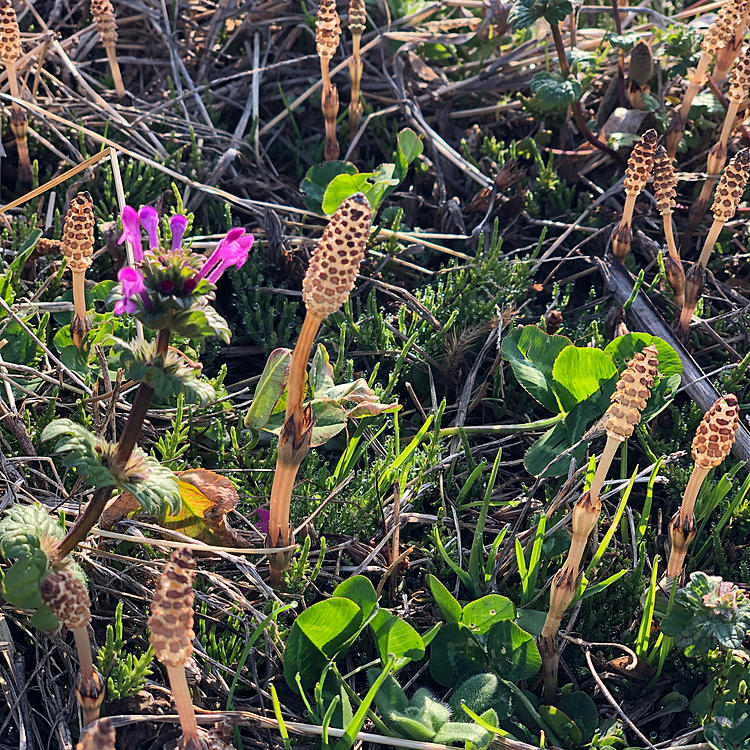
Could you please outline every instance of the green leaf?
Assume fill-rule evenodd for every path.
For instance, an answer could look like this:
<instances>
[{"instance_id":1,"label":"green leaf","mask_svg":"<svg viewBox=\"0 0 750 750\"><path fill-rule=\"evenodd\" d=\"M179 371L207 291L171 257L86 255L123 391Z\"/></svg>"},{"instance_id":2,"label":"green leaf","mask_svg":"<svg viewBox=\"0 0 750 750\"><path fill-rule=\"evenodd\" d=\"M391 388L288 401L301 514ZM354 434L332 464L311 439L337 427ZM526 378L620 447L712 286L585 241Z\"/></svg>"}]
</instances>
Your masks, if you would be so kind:
<instances>
[{"instance_id":1,"label":"green leaf","mask_svg":"<svg viewBox=\"0 0 750 750\"><path fill-rule=\"evenodd\" d=\"M422 142L413 130L406 128L398 134L398 177L403 180L407 173L409 165L423 152L423 146Z\"/></svg>"},{"instance_id":2,"label":"green leaf","mask_svg":"<svg viewBox=\"0 0 750 750\"><path fill-rule=\"evenodd\" d=\"M505 620L493 624L487 636L487 650L492 668L497 672L499 676L511 682L517 682L530 677L537 673L541 666L541 658L534 639L530 634L524 631L511 620Z\"/></svg>"},{"instance_id":3,"label":"green leaf","mask_svg":"<svg viewBox=\"0 0 750 750\"><path fill-rule=\"evenodd\" d=\"M327 397L338 401L335 396L331 394L331 390L335 387L334 378L334 370L330 363L330 359L327 350L323 344L318 344L310 366L310 372L308 380L312 393L313 398Z\"/></svg>"},{"instance_id":4,"label":"green leaf","mask_svg":"<svg viewBox=\"0 0 750 750\"><path fill-rule=\"evenodd\" d=\"M457 623L461 620L462 612L462 607L440 580L430 573L427 577L428 584L438 607L447 623Z\"/></svg>"},{"instance_id":5,"label":"green leaf","mask_svg":"<svg viewBox=\"0 0 750 750\"><path fill-rule=\"evenodd\" d=\"M554 731L558 737L565 745L569 750L573 750L581 744L582 740L582 732L573 720L569 717L558 707L544 705L539 707L538 711L540 715L544 720Z\"/></svg>"},{"instance_id":6,"label":"green leaf","mask_svg":"<svg viewBox=\"0 0 750 750\"><path fill-rule=\"evenodd\" d=\"M617 374L617 370L610 357L601 350L590 347L579 347L571 346L563 350L555 361L553 371L554 389L565 411L569 411L595 393Z\"/></svg>"},{"instance_id":7,"label":"green leaf","mask_svg":"<svg viewBox=\"0 0 750 750\"><path fill-rule=\"evenodd\" d=\"M589 695L581 691L576 691L564 695L557 704L557 708L572 720L580 731L583 744L588 744L593 738L599 725L599 715L596 705Z\"/></svg>"},{"instance_id":8,"label":"green leaf","mask_svg":"<svg viewBox=\"0 0 750 750\"><path fill-rule=\"evenodd\" d=\"M410 661L419 661L425 656L425 647L422 638L410 624L385 610L380 608L370 624L377 642L381 660L384 665L391 654L395 656L397 668L400 668Z\"/></svg>"},{"instance_id":9,"label":"green leaf","mask_svg":"<svg viewBox=\"0 0 750 750\"><path fill-rule=\"evenodd\" d=\"M314 604L296 617L287 641L284 662L284 677L290 689L297 693L295 675L299 673L303 689L309 689L318 681L323 668L328 662L341 654L358 634L363 617L362 610L352 600L342 597L335 597Z\"/></svg>"},{"instance_id":10,"label":"green leaf","mask_svg":"<svg viewBox=\"0 0 750 750\"><path fill-rule=\"evenodd\" d=\"M322 209L324 213L330 216L335 212L344 200L359 192L367 193L372 187L370 180L376 175L373 173L360 173L356 174L341 174L333 179L327 187L322 203Z\"/></svg>"},{"instance_id":11,"label":"green leaf","mask_svg":"<svg viewBox=\"0 0 750 750\"><path fill-rule=\"evenodd\" d=\"M314 399L311 403L314 424L312 432L311 447L316 447L322 445L346 428L347 415L345 409L329 398ZM285 417L284 412L279 412L270 418L264 429L272 434L279 435L281 431Z\"/></svg>"},{"instance_id":12,"label":"green leaf","mask_svg":"<svg viewBox=\"0 0 750 750\"><path fill-rule=\"evenodd\" d=\"M430 645L430 654L429 671L433 679L440 684L447 687L453 687L465 676L480 671L487 671L487 657L484 650L475 639L467 628L458 623L450 623L442 627Z\"/></svg>"},{"instance_id":13,"label":"green leaf","mask_svg":"<svg viewBox=\"0 0 750 750\"><path fill-rule=\"evenodd\" d=\"M566 348L572 346L571 340L562 336L550 336L536 326L526 326L505 337L502 342L501 355L508 360L519 383L531 396L549 410L555 412L561 411L552 386L554 364L559 354Z\"/></svg>"},{"instance_id":14,"label":"green leaf","mask_svg":"<svg viewBox=\"0 0 750 750\"><path fill-rule=\"evenodd\" d=\"M331 161L319 165L315 165L310 168L300 185L300 189L303 194L306 207L310 210L319 214L324 214L322 204L327 187L336 176L343 174L355 175L358 171L355 165L344 161Z\"/></svg>"},{"instance_id":15,"label":"green leaf","mask_svg":"<svg viewBox=\"0 0 750 750\"><path fill-rule=\"evenodd\" d=\"M460 622L472 632L478 634L485 634L495 623L505 620L514 620L516 615L515 605L506 597L499 595L491 594L469 603L464 607Z\"/></svg>"},{"instance_id":16,"label":"green leaf","mask_svg":"<svg viewBox=\"0 0 750 750\"><path fill-rule=\"evenodd\" d=\"M203 305L196 303L187 310L175 314L171 321L169 326L173 333L186 338L193 338L218 337L228 344L231 338L231 332L225 319L220 315L208 304ZM143 324L148 324L145 319Z\"/></svg>"},{"instance_id":17,"label":"green leaf","mask_svg":"<svg viewBox=\"0 0 750 750\"><path fill-rule=\"evenodd\" d=\"M2 583L2 592L5 599L14 606L25 609L35 609L44 605L40 592L40 583L47 570L47 555L40 549L36 549L31 555L21 558L5 571Z\"/></svg>"},{"instance_id":18,"label":"green leaf","mask_svg":"<svg viewBox=\"0 0 750 750\"><path fill-rule=\"evenodd\" d=\"M537 99L539 105L542 110L566 109L571 104L579 99L583 92L581 84L573 78L563 78L559 73L538 72L532 77L530 86Z\"/></svg>"},{"instance_id":19,"label":"green leaf","mask_svg":"<svg viewBox=\"0 0 750 750\"><path fill-rule=\"evenodd\" d=\"M551 25L561 23L572 11L572 4L566 0L547 0L543 2L536 0L518 0L512 6L509 20L515 30L528 28L542 17Z\"/></svg>"},{"instance_id":20,"label":"green leaf","mask_svg":"<svg viewBox=\"0 0 750 750\"><path fill-rule=\"evenodd\" d=\"M270 354L255 390L253 399L244 420L245 427L258 432L265 427L275 407L285 390L291 362L291 350L280 348L275 350Z\"/></svg>"},{"instance_id":21,"label":"green leaf","mask_svg":"<svg viewBox=\"0 0 750 750\"><path fill-rule=\"evenodd\" d=\"M341 597L349 599L359 606L366 620L370 619L370 616L377 607L377 594L370 580L364 576L358 575L347 579L337 586L333 593L333 597Z\"/></svg>"},{"instance_id":22,"label":"green leaf","mask_svg":"<svg viewBox=\"0 0 750 750\"><path fill-rule=\"evenodd\" d=\"M57 617L49 608L46 604L42 604L29 620L29 624L39 630L47 632L54 632L60 627L60 623Z\"/></svg>"}]
</instances>

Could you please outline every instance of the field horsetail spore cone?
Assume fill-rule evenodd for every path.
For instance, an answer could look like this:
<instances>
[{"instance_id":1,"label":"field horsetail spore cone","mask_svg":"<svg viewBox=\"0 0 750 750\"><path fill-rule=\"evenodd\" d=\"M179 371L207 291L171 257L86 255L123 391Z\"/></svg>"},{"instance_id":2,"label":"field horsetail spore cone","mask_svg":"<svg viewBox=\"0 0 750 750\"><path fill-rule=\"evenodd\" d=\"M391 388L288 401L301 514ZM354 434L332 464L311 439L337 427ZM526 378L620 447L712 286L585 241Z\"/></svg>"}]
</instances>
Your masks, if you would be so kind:
<instances>
[{"instance_id":1,"label":"field horsetail spore cone","mask_svg":"<svg viewBox=\"0 0 750 750\"><path fill-rule=\"evenodd\" d=\"M80 350L85 336L91 329L91 322L87 315L85 296L85 284L86 272L92 261L95 223L92 198L88 192L81 192L73 199L66 215L61 244L62 249L72 274L74 306L74 316L70 326L72 341Z\"/></svg>"},{"instance_id":2,"label":"field horsetail spore cone","mask_svg":"<svg viewBox=\"0 0 750 750\"><path fill-rule=\"evenodd\" d=\"M109 63L111 73L118 98L123 99L126 94L119 66L116 50L116 45L118 37L117 26L114 9L110 0L91 0L91 13L99 34L100 41L105 48Z\"/></svg>"},{"instance_id":3,"label":"field horsetail spore cone","mask_svg":"<svg viewBox=\"0 0 750 750\"><path fill-rule=\"evenodd\" d=\"M354 138L359 126L362 114L362 105L360 101L360 89L363 70L363 65L360 54L361 37L366 28L366 10L364 0L350 0L348 21L350 30L352 34L352 55L349 65L351 84L351 99L349 107L350 137Z\"/></svg>"},{"instance_id":4,"label":"field horsetail spore cone","mask_svg":"<svg viewBox=\"0 0 750 750\"><path fill-rule=\"evenodd\" d=\"M105 685L102 676L94 667L87 628L91 618L89 597L86 588L79 578L67 569L47 575L42 581L40 588L41 597L44 602L65 627L73 632L79 659L80 669L76 685L76 695L82 710L84 726L99 718L99 711L105 695Z\"/></svg>"},{"instance_id":5,"label":"field horsetail spore cone","mask_svg":"<svg viewBox=\"0 0 750 750\"><path fill-rule=\"evenodd\" d=\"M734 393L718 399L705 415L698 428L692 443L692 456L694 460L694 467L687 485L680 508L670 522L671 551L667 569L667 577L671 579L681 572L689 545L695 537L697 529L694 513L695 503L702 484L710 471L720 465L728 455L733 445L739 423L739 403Z\"/></svg>"},{"instance_id":6,"label":"field horsetail spore cone","mask_svg":"<svg viewBox=\"0 0 750 750\"><path fill-rule=\"evenodd\" d=\"M670 158L674 158L685 130L690 108L695 97L707 80L707 74L708 68L714 56L720 54L725 47L734 43L736 31L743 18L745 0L729 0L721 9L714 21L703 36L701 56L697 66L691 73L688 86L679 109L669 126L666 137L666 144L667 152Z\"/></svg>"},{"instance_id":7,"label":"field horsetail spore cone","mask_svg":"<svg viewBox=\"0 0 750 750\"><path fill-rule=\"evenodd\" d=\"M731 161L722 175L716 190L712 207L714 219L706 239L698 262L694 264L686 275L685 302L680 318L680 326L685 337L687 334L689 325L703 290L705 278L705 269L714 246L726 222L732 219L741 200L750 174L750 149L746 148L739 152Z\"/></svg>"},{"instance_id":8,"label":"field horsetail spore cone","mask_svg":"<svg viewBox=\"0 0 750 750\"><path fill-rule=\"evenodd\" d=\"M676 202L676 187L678 180L675 174L672 162L663 146L659 145L656 150L653 169L653 186L657 209L663 218L663 226L668 252L665 264L667 280L673 290L676 304L681 307L684 303L685 273L674 237L672 219L673 210Z\"/></svg>"},{"instance_id":9,"label":"field horsetail spore cone","mask_svg":"<svg viewBox=\"0 0 750 750\"><path fill-rule=\"evenodd\" d=\"M101 719L88 729L83 732L80 742L76 746L76 750L115 750L116 746L116 733L114 727L109 719Z\"/></svg>"},{"instance_id":10,"label":"field horsetail spore cone","mask_svg":"<svg viewBox=\"0 0 750 750\"><path fill-rule=\"evenodd\" d=\"M626 194L626 200L621 221L612 236L612 253L621 260L625 258L630 249L632 237L631 223L636 200L640 192L645 188L652 171L657 144L657 134L655 130L651 129L646 131L636 144L628 161L624 183Z\"/></svg>"},{"instance_id":11,"label":"field horsetail spore cone","mask_svg":"<svg viewBox=\"0 0 750 750\"><path fill-rule=\"evenodd\" d=\"M573 534L566 562L554 577L551 586L549 610L538 641L540 653L542 657L545 701L550 704L556 701L559 654L556 636L563 616L575 596L581 571L581 565L590 535L597 526L602 507L600 493L616 450L630 436L639 423L658 373L658 354L654 345L650 344L632 358L618 380L610 405L604 417L604 424L607 440L590 487L572 509L572 528Z\"/></svg>"},{"instance_id":12,"label":"field horsetail spore cone","mask_svg":"<svg viewBox=\"0 0 750 750\"><path fill-rule=\"evenodd\" d=\"M338 49L340 37L340 21L336 6L336 0L320 0L317 17L316 28L316 42L317 52L320 59L323 88L321 106L325 120L326 136L324 150L325 161L332 161L339 158L339 147L336 135L336 128L339 106L337 87L330 82L330 61Z\"/></svg>"},{"instance_id":13,"label":"field horsetail spore cone","mask_svg":"<svg viewBox=\"0 0 750 750\"><path fill-rule=\"evenodd\" d=\"M728 0L718 14L723 14L726 33L728 38L726 44L717 51L715 64L712 74L713 79L717 84L725 79L740 51L746 28L750 6L746 0Z\"/></svg>"},{"instance_id":14,"label":"field horsetail spore cone","mask_svg":"<svg viewBox=\"0 0 750 750\"><path fill-rule=\"evenodd\" d=\"M707 158L707 177L704 183L700 194L691 208L687 225L681 239L681 250L686 250L703 217L712 192L726 163L728 139L736 124L736 117L741 105L747 101L750 96L750 49L748 47L733 69L727 94L728 106L719 140L711 149Z\"/></svg>"},{"instance_id":15,"label":"field horsetail spore cone","mask_svg":"<svg viewBox=\"0 0 750 750\"><path fill-rule=\"evenodd\" d=\"M19 25L15 11L10 0L0 0L0 56L6 68L11 95L17 99L21 99L17 73L17 63L22 54ZM18 175L20 182L31 183L33 173L28 148L27 134L28 126L28 120L25 110L17 104L13 103L11 114L11 128L15 138L19 161Z\"/></svg>"},{"instance_id":16,"label":"field horsetail spore cone","mask_svg":"<svg viewBox=\"0 0 750 750\"><path fill-rule=\"evenodd\" d=\"M303 300L306 306L306 316L296 345L292 355L288 380L285 421L279 437L276 470L271 494L268 539L270 547L287 546L292 543L289 515L292 491L299 466L309 450L313 427L310 407L303 409L304 387L307 365L315 337L324 319L342 306L354 287L359 266L364 257L372 223L372 211L366 197L360 192L344 201L331 218L310 261L303 283ZM275 586L280 585L282 574L290 559L288 554L279 553L269 558L271 583Z\"/></svg>"}]
</instances>

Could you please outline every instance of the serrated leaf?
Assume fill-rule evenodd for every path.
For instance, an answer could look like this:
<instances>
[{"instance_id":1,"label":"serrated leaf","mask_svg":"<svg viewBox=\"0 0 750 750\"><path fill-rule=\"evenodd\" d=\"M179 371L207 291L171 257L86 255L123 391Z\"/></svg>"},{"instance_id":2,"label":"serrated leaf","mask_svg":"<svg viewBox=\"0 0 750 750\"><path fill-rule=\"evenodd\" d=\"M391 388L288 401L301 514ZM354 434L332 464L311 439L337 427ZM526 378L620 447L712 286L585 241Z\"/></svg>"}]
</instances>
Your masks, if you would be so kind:
<instances>
[{"instance_id":1,"label":"serrated leaf","mask_svg":"<svg viewBox=\"0 0 750 750\"><path fill-rule=\"evenodd\" d=\"M187 310L174 315L169 327L176 334L188 338L201 338L214 336L220 338L227 344L231 341L231 332L225 319L220 315L208 304L202 305L196 304Z\"/></svg>"},{"instance_id":2,"label":"serrated leaf","mask_svg":"<svg viewBox=\"0 0 750 750\"><path fill-rule=\"evenodd\" d=\"M566 0L547 0L543 2L536 0L518 0L513 5L508 19L515 30L528 28L541 18L545 18L550 25L561 23L572 11L572 4Z\"/></svg>"},{"instance_id":3,"label":"serrated leaf","mask_svg":"<svg viewBox=\"0 0 750 750\"><path fill-rule=\"evenodd\" d=\"M540 72L535 74L532 78L530 86L537 99L540 107L544 110L565 109L572 103L580 99L583 92L581 84L572 78L565 79L557 73Z\"/></svg>"},{"instance_id":4,"label":"serrated leaf","mask_svg":"<svg viewBox=\"0 0 750 750\"><path fill-rule=\"evenodd\" d=\"M172 471L164 466L155 458L146 454L140 448L136 447L129 463L137 461L139 466L139 475L124 481L120 480L114 483L122 490L132 493L136 498L145 512L150 515L157 516L167 508L173 513L178 513L182 502L176 477Z\"/></svg>"}]
</instances>

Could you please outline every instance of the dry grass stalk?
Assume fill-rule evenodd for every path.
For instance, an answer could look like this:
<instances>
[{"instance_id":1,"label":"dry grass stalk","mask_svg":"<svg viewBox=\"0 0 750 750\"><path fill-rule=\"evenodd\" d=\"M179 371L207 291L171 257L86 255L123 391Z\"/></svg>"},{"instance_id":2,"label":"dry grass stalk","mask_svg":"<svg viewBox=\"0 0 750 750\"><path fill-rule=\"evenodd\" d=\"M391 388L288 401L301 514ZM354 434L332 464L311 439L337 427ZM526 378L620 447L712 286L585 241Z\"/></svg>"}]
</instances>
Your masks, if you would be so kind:
<instances>
[{"instance_id":1,"label":"dry grass stalk","mask_svg":"<svg viewBox=\"0 0 750 750\"><path fill-rule=\"evenodd\" d=\"M621 221L612 236L612 253L622 261L630 250L632 238L632 231L631 227L633 212L636 200L639 194L645 187L652 170L657 144L657 134L654 129L647 130L635 145L628 161L624 185L626 192L626 200Z\"/></svg>"},{"instance_id":2,"label":"dry grass stalk","mask_svg":"<svg viewBox=\"0 0 750 750\"><path fill-rule=\"evenodd\" d=\"M366 28L366 12L364 0L350 0L349 11L349 27L352 34L352 55L349 65L351 81L351 99L349 107L350 137L353 138L358 131L363 109L360 100L360 89L363 70L363 65L360 54L361 37Z\"/></svg>"},{"instance_id":3,"label":"dry grass stalk","mask_svg":"<svg viewBox=\"0 0 750 750\"><path fill-rule=\"evenodd\" d=\"M364 257L372 223L372 211L366 197L359 193L345 200L331 218L310 261L303 283L303 297L306 307L305 320L293 353L289 372L285 421L279 438L276 469L271 495L268 534L268 547L288 546L292 542L289 515L292 491L299 467L309 449L312 435L312 415L309 407L303 410L304 385L307 365L315 337L324 319L342 306L354 287L359 266ZM283 570L288 566L289 556L282 552L269 558L271 585L280 586Z\"/></svg>"},{"instance_id":4,"label":"dry grass stalk","mask_svg":"<svg viewBox=\"0 0 750 750\"><path fill-rule=\"evenodd\" d=\"M658 210L662 216L665 237L669 254L666 259L666 277L673 290L676 304L681 307L684 303L685 273L673 234L672 215L676 200L676 187L678 180L675 174L672 162L663 146L659 145L656 150L653 171L653 182L654 194Z\"/></svg>"},{"instance_id":5,"label":"dry grass stalk","mask_svg":"<svg viewBox=\"0 0 750 750\"><path fill-rule=\"evenodd\" d=\"M316 42L317 52L320 59L323 88L321 106L325 119L326 137L324 151L325 160L330 161L338 159L340 151L336 135L336 125L339 107L339 101L336 86L331 83L330 76L330 61L338 49L340 36L340 21L336 7L336 0L320 0L317 17L316 28Z\"/></svg>"},{"instance_id":6,"label":"dry grass stalk","mask_svg":"<svg viewBox=\"0 0 750 750\"><path fill-rule=\"evenodd\" d=\"M741 57L732 71L727 97L729 102L719 140L711 149L707 158L707 170L708 176L704 182L701 192L691 209L687 226L681 240L681 247L686 250L691 239L700 224L712 193L720 174L726 163L728 139L735 126L738 112L741 106L750 97L750 48L748 48Z\"/></svg>"},{"instance_id":7,"label":"dry grass stalk","mask_svg":"<svg viewBox=\"0 0 750 750\"><path fill-rule=\"evenodd\" d=\"M17 63L22 54L22 50L17 16L10 0L0 0L0 55L6 67L11 95L17 99L21 99L17 73ZM32 181L33 172L29 154L27 138L28 120L25 110L15 103L12 105L11 126L15 139L19 158L18 177L21 182L28 183Z\"/></svg>"},{"instance_id":8,"label":"dry grass stalk","mask_svg":"<svg viewBox=\"0 0 750 750\"><path fill-rule=\"evenodd\" d=\"M697 532L694 510L696 500L701 487L710 470L718 467L728 455L734 442L739 422L739 403L734 393L719 398L705 415L696 432L692 445L692 456L694 460L694 466L684 494L681 506L670 523L670 533L672 545L667 571L668 579L680 575L688 548Z\"/></svg>"},{"instance_id":9,"label":"dry grass stalk","mask_svg":"<svg viewBox=\"0 0 750 750\"><path fill-rule=\"evenodd\" d=\"M80 742L76 746L76 750L115 750L116 736L114 727L109 719L100 719L82 734Z\"/></svg>"},{"instance_id":10,"label":"dry grass stalk","mask_svg":"<svg viewBox=\"0 0 750 750\"><path fill-rule=\"evenodd\" d=\"M572 517L573 536L566 561L553 579L550 594L550 606L538 643L543 663L544 695L547 703L555 702L558 683L557 677L559 657L557 634L563 616L575 596L581 571L581 564L591 534L597 525L602 508L600 492L617 448L628 438L639 423L658 372L657 350L651 343L629 361L618 382L611 398L612 402L605 415L605 428L607 439L590 488L574 506Z\"/></svg>"},{"instance_id":11,"label":"dry grass stalk","mask_svg":"<svg viewBox=\"0 0 750 750\"><path fill-rule=\"evenodd\" d=\"M91 0L91 13L99 34L100 40L105 48L109 63L110 71L114 81L117 95L119 99L123 99L126 94L120 70L116 52L116 45L118 37L116 20L113 6L109 0Z\"/></svg>"},{"instance_id":12,"label":"dry grass stalk","mask_svg":"<svg viewBox=\"0 0 750 750\"><path fill-rule=\"evenodd\" d=\"M72 274L75 313L70 327L73 342L80 350L85 336L91 329L92 325L86 311L85 290L86 272L90 265L93 252L95 223L92 198L88 192L80 192L72 201L66 217L61 243L63 251Z\"/></svg>"},{"instance_id":13,"label":"dry grass stalk","mask_svg":"<svg viewBox=\"0 0 750 750\"><path fill-rule=\"evenodd\" d=\"M79 659L80 669L76 685L76 695L82 709L84 726L98 719L105 692L105 686L102 676L94 667L87 629L91 618L89 597L85 585L67 569L45 576L39 589L43 600L64 626L73 632Z\"/></svg>"},{"instance_id":14,"label":"dry grass stalk","mask_svg":"<svg viewBox=\"0 0 750 750\"><path fill-rule=\"evenodd\" d=\"M703 290L706 267L714 246L725 223L733 218L750 175L750 149L746 148L739 152L731 161L722 175L717 187L712 208L714 219L704 244L698 263L694 264L686 276L685 301L680 318L679 326L685 336Z\"/></svg>"},{"instance_id":15,"label":"dry grass stalk","mask_svg":"<svg viewBox=\"0 0 750 750\"><path fill-rule=\"evenodd\" d=\"M640 110L644 109L643 95L650 93L650 83L653 73L653 56L650 45L643 41L639 41L632 49L630 57L628 93L632 107Z\"/></svg>"}]
</instances>

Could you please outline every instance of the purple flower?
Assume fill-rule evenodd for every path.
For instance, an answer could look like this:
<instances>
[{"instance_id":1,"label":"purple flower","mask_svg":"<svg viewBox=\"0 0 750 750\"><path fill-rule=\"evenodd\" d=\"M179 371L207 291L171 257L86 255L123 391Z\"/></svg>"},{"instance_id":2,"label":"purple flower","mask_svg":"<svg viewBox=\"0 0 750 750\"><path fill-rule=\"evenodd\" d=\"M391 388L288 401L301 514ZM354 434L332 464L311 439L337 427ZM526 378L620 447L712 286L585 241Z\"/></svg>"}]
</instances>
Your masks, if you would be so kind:
<instances>
[{"instance_id":1,"label":"purple flower","mask_svg":"<svg viewBox=\"0 0 750 750\"><path fill-rule=\"evenodd\" d=\"M265 508L258 508L257 512L260 518L260 522L256 525L261 534L268 534L268 529L270 517L270 511Z\"/></svg>"},{"instance_id":2,"label":"purple flower","mask_svg":"<svg viewBox=\"0 0 750 750\"><path fill-rule=\"evenodd\" d=\"M115 303L114 312L118 315L125 313L133 314L137 309L135 303L132 299L136 294L144 298L144 302L148 299L143 275L140 270L130 267L123 267L118 273L118 279L121 285L123 298Z\"/></svg>"},{"instance_id":3,"label":"purple flower","mask_svg":"<svg viewBox=\"0 0 750 750\"><path fill-rule=\"evenodd\" d=\"M149 238L150 249L154 250L158 250L159 246L158 229L158 224L159 220L157 211L152 206L142 206L138 213L142 226L146 231Z\"/></svg>"},{"instance_id":4,"label":"purple flower","mask_svg":"<svg viewBox=\"0 0 750 750\"><path fill-rule=\"evenodd\" d=\"M188 222L187 218L183 215L177 214L170 217L170 227L172 234L172 248L174 252L181 246L183 235L186 230Z\"/></svg>"},{"instance_id":5,"label":"purple flower","mask_svg":"<svg viewBox=\"0 0 750 750\"><path fill-rule=\"evenodd\" d=\"M224 272L231 266L240 267L246 262L250 248L254 240L253 235L245 235L245 228L233 228L219 243L214 251L205 262L196 276L196 282L204 278L215 284Z\"/></svg>"},{"instance_id":6,"label":"purple flower","mask_svg":"<svg viewBox=\"0 0 750 750\"><path fill-rule=\"evenodd\" d=\"M123 233L119 239L117 244L122 244L125 240L132 246L134 261L139 264L143 259L142 244L139 216L135 209L129 206L124 207L122 214Z\"/></svg>"}]
</instances>

